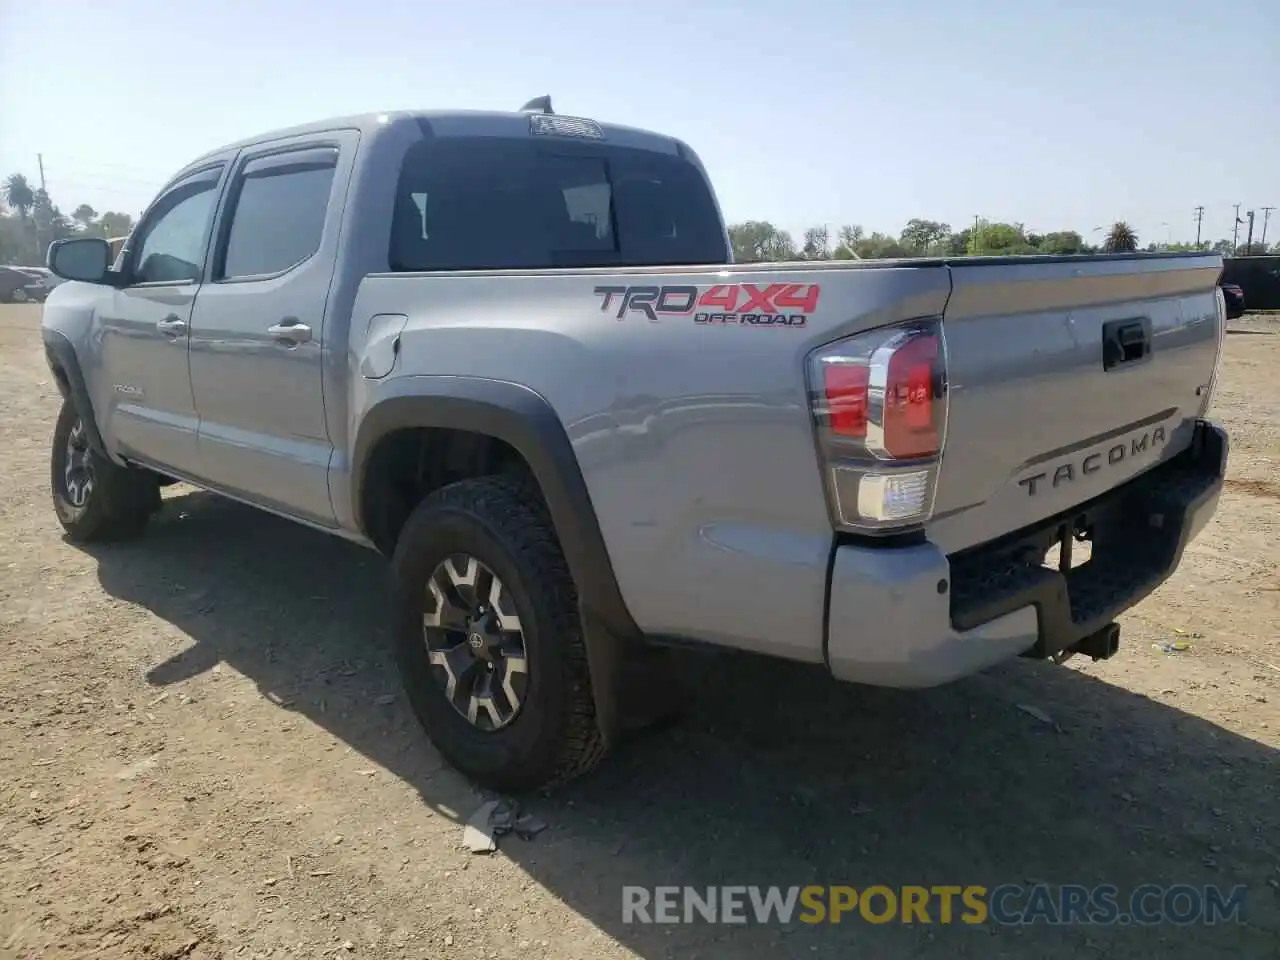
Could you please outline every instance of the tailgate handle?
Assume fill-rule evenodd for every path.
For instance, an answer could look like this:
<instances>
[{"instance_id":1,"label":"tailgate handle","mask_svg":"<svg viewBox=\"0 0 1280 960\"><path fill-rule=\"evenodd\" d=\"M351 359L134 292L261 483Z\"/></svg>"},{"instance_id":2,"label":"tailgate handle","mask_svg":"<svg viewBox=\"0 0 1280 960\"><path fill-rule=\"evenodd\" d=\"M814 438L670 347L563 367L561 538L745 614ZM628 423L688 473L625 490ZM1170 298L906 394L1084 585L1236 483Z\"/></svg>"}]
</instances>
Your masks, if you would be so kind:
<instances>
[{"instance_id":1,"label":"tailgate handle","mask_svg":"<svg viewBox=\"0 0 1280 960\"><path fill-rule=\"evenodd\" d=\"M1151 353L1151 340L1150 321L1145 318L1128 320L1113 321L1103 324L1103 369L1109 370L1122 365L1137 363L1147 359Z\"/></svg>"}]
</instances>

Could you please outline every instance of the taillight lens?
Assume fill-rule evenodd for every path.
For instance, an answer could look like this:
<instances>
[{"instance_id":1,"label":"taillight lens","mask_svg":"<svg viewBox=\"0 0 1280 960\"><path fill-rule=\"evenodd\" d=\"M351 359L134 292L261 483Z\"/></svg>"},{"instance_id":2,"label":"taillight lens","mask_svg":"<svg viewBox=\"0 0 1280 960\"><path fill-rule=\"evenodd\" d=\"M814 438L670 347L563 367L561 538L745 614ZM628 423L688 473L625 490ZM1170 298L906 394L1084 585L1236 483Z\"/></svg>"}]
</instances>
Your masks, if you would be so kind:
<instances>
[{"instance_id":1,"label":"taillight lens","mask_svg":"<svg viewBox=\"0 0 1280 960\"><path fill-rule=\"evenodd\" d=\"M810 396L834 521L842 528L867 533L894 533L923 523L929 517L945 430L946 408L945 346L940 320L924 320L872 330L818 349L809 359Z\"/></svg>"},{"instance_id":2,"label":"taillight lens","mask_svg":"<svg viewBox=\"0 0 1280 960\"><path fill-rule=\"evenodd\" d=\"M840 437L855 438L865 438L867 425L867 409L870 371L868 366L831 364L823 367L822 371L824 392L831 430Z\"/></svg>"},{"instance_id":3,"label":"taillight lens","mask_svg":"<svg viewBox=\"0 0 1280 960\"><path fill-rule=\"evenodd\" d=\"M902 346L894 350L887 363L883 420L883 452L895 459L907 459L932 455L938 452L938 426L935 422L933 396L938 354L938 336L931 334L922 334L911 339Z\"/></svg>"}]
</instances>

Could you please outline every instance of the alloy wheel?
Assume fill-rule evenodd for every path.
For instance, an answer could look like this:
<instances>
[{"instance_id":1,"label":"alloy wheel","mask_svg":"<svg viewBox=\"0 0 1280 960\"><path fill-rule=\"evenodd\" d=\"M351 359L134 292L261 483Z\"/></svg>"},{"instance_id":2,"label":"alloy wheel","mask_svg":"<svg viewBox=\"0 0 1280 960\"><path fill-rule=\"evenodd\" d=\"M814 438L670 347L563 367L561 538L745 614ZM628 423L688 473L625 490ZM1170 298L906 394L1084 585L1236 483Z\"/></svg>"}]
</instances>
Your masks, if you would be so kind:
<instances>
[{"instance_id":1,"label":"alloy wheel","mask_svg":"<svg viewBox=\"0 0 1280 960\"><path fill-rule=\"evenodd\" d=\"M64 468L64 484L67 500L75 509L83 508L88 502L94 488L95 480L92 458L87 435L82 420L77 420L69 434L66 445L66 456Z\"/></svg>"},{"instance_id":2,"label":"alloy wheel","mask_svg":"<svg viewBox=\"0 0 1280 960\"><path fill-rule=\"evenodd\" d=\"M433 674L448 702L476 728L488 731L499 730L511 723L521 710L529 678L523 629L510 592L488 565L467 554L455 554L438 564L427 583L426 611L423 616L423 631Z\"/></svg>"}]
</instances>

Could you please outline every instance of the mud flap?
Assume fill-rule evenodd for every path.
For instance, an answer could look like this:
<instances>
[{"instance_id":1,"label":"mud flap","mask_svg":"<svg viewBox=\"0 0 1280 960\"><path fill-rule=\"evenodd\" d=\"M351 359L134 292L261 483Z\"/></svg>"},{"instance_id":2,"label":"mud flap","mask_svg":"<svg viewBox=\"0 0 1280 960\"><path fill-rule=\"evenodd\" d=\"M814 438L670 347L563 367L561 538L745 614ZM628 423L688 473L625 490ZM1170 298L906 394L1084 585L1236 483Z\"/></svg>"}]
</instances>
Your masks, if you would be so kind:
<instances>
[{"instance_id":1,"label":"mud flap","mask_svg":"<svg viewBox=\"0 0 1280 960\"><path fill-rule=\"evenodd\" d=\"M616 743L621 729L620 710L622 687L622 668L625 657L625 642L609 631L600 618L587 609L582 609L583 634L591 680L596 723L607 750Z\"/></svg>"},{"instance_id":2,"label":"mud flap","mask_svg":"<svg viewBox=\"0 0 1280 960\"><path fill-rule=\"evenodd\" d=\"M607 629L599 618L583 611L584 637L592 683L597 725L607 749L627 734L653 727L678 715L689 701L691 694L689 679L676 650L648 643L639 638L621 638Z\"/></svg>"}]
</instances>

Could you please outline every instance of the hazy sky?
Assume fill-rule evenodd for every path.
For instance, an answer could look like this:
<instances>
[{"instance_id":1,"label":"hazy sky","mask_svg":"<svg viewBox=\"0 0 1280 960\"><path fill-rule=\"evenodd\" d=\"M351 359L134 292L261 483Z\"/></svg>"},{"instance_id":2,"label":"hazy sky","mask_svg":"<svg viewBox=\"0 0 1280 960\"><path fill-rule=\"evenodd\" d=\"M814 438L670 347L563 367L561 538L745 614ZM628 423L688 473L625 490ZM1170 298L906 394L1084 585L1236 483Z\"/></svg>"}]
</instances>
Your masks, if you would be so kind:
<instances>
[{"instance_id":1,"label":"hazy sky","mask_svg":"<svg viewBox=\"0 0 1280 960\"><path fill-rule=\"evenodd\" d=\"M809 223L852 224L895 233L913 216L944 220L959 229L975 217L1024 222L1034 230L1075 229L1085 234L1118 218L1132 222L1144 242L1194 237L1193 207L1204 204L1206 238L1230 235L1233 203L1258 208L1280 204L1280 0L1242 0L1223 6L1196 0L926 0L903 4L839 0L782 3L759 0L538 0L439 4L424 0L220 0L201 4L134 0L0 0L0 176L18 169L38 179L36 154L43 153L49 191L66 212L80 202L137 213L170 173L197 154L233 139L324 116L400 108L517 108L529 97L550 92L558 112L658 129L689 141L705 161L728 219L769 219L799 234ZM1268 235L1280 240L1280 211Z\"/></svg>"}]
</instances>

